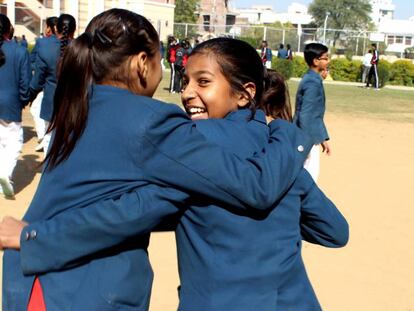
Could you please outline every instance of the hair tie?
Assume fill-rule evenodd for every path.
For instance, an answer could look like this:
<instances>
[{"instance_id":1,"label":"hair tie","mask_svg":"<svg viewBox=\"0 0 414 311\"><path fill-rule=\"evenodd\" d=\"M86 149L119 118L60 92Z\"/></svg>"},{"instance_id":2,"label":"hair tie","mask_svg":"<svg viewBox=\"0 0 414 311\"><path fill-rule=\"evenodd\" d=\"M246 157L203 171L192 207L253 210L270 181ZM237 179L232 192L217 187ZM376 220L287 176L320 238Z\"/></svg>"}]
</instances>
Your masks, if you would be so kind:
<instances>
[{"instance_id":1,"label":"hair tie","mask_svg":"<svg viewBox=\"0 0 414 311\"><path fill-rule=\"evenodd\" d=\"M100 30L98 29L96 29L94 33L94 38L96 37L101 43L108 46L112 44L112 40Z\"/></svg>"}]
</instances>

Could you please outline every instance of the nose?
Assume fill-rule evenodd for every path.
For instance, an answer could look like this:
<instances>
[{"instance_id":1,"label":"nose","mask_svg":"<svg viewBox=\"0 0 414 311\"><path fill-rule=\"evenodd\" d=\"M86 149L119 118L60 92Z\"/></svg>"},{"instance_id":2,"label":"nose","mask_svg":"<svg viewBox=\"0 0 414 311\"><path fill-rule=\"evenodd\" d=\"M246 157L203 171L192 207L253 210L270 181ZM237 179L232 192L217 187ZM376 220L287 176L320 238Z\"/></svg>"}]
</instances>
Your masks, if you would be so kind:
<instances>
[{"instance_id":1,"label":"nose","mask_svg":"<svg viewBox=\"0 0 414 311\"><path fill-rule=\"evenodd\" d=\"M181 98L183 102L189 101L190 100L196 97L196 94L194 88L193 88L191 83L187 83L184 87L184 88L181 94Z\"/></svg>"}]
</instances>

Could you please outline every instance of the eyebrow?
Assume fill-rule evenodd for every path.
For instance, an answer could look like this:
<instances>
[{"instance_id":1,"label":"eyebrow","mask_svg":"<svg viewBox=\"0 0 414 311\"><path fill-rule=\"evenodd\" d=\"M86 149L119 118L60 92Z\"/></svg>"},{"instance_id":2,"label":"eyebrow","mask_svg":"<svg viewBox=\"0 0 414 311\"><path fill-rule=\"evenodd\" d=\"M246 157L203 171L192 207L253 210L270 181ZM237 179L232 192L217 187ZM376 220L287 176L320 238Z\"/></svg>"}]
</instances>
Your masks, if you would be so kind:
<instances>
[{"instance_id":1,"label":"eyebrow","mask_svg":"<svg viewBox=\"0 0 414 311\"><path fill-rule=\"evenodd\" d=\"M212 76L214 76L214 74L207 70L201 70L194 72L195 75L208 74Z\"/></svg>"}]
</instances>

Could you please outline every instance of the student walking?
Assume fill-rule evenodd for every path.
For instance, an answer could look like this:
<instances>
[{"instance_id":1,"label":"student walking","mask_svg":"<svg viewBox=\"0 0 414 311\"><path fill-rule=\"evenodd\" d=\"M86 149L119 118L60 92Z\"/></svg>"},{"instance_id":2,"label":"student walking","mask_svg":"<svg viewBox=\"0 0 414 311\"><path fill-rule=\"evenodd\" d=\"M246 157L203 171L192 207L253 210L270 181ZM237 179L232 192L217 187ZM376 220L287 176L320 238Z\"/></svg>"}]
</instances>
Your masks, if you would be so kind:
<instances>
[{"instance_id":1,"label":"student walking","mask_svg":"<svg viewBox=\"0 0 414 311\"><path fill-rule=\"evenodd\" d=\"M285 57L289 60L293 60L293 54L290 44L287 44L287 57Z\"/></svg>"},{"instance_id":2,"label":"student walking","mask_svg":"<svg viewBox=\"0 0 414 311\"><path fill-rule=\"evenodd\" d=\"M32 115L35 124L35 128L38 140L38 144L35 148L35 151L42 151L44 150L42 142L47 129L45 121L40 117L41 105L43 98L43 91L41 91L32 102L30 106L30 111ZM45 37L49 37L56 34L56 28L58 20L58 17L50 17L46 19ZM37 49L38 41L43 38L36 39L36 43L30 54L31 67L34 72L36 65Z\"/></svg>"},{"instance_id":3,"label":"student walking","mask_svg":"<svg viewBox=\"0 0 414 311\"><path fill-rule=\"evenodd\" d=\"M371 63L371 67L369 73L368 78L366 82L366 87L369 87L371 79L373 78L374 80L373 86L374 86L376 90L379 90L379 86L378 69L379 55L376 44L372 44L372 57L370 63Z\"/></svg>"},{"instance_id":4,"label":"student walking","mask_svg":"<svg viewBox=\"0 0 414 311\"><path fill-rule=\"evenodd\" d=\"M44 38L38 40L36 47L36 55L34 73L30 83L31 100L33 101L40 92L43 91L43 95L40 112L40 116L45 122L47 130L43 137L42 144L45 155L46 157L51 137L51 132L49 129L50 122L52 118L54 106L53 101L57 80L57 69L58 63L67 46L73 38L76 27L76 22L73 16L67 14L63 14L59 16L56 27L56 33Z\"/></svg>"},{"instance_id":5,"label":"student walking","mask_svg":"<svg viewBox=\"0 0 414 311\"><path fill-rule=\"evenodd\" d=\"M266 150L249 157L239 156L206 140L179 107L151 99L161 79L161 72L158 34L150 22L141 16L127 10L111 9L93 18L85 32L71 43L64 53L54 99L56 108L51 123L54 136L45 164L45 168L34 198L24 218L24 232L17 234L18 245L22 234L21 252L6 250L4 255L3 290L3 310L24 310L31 298L42 297L48 310L107 310L112 309L147 310L152 282L152 272L147 253L149 235L147 230L142 237L134 236L115 242L115 246L103 252L94 253L92 244L114 242L118 237L109 232L114 227L105 222L102 228L109 231L98 239L94 238L85 244L70 244L70 240L80 234L83 242L92 237L84 232L91 227L80 224L85 221L100 222L103 218L88 217L76 220L72 218L85 211L88 204L119 198L121 194L128 193L140 202L125 214L120 209L100 208L107 218L116 223L124 217L138 217L143 227L158 224L170 211L172 201L176 212L190 195L209 204L220 202L247 214L269 208L290 186L300 172L308 147L300 131L293 127L277 121L271 123L265 145ZM67 218L58 233L44 222L65 213ZM53 237L55 246L61 245L66 251L54 253L51 247L45 247L53 253L40 251ZM131 223L123 227L125 232L137 228ZM231 127L234 122L228 121L223 127ZM11 233L2 226L1 234ZM79 259L66 261L69 255Z\"/></svg>"},{"instance_id":6,"label":"student walking","mask_svg":"<svg viewBox=\"0 0 414 311\"><path fill-rule=\"evenodd\" d=\"M304 54L305 60L309 67L309 69L300 82L296 95L296 99L295 112L293 122L308 134L311 140L314 145L306 161L304 166L309 172L315 181L318 179L320 167L320 146L322 146L322 152L326 152L327 156L331 154L331 148L328 143L329 137L324 121L325 107L325 94L321 74L327 67L329 63L328 48L320 43L311 43L305 46Z\"/></svg>"},{"instance_id":7,"label":"student walking","mask_svg":"<svg viewBox=\"0 0 414 311\"><path fill-rule=\"evenodd\" d=\"M0 192L7 198L14 198L14 192L12 178L13 172L17 162L18 157L23 145L22 110L28 102L29 98L30 65L28 52L26 48L17 44L13 40L9 40L11 28L11 23L6 15L0 13L0 116Z\"/></svg>"},{"instance_id":8,"label":"student walking","mask_svg":"<svg viewBox=\"0 0 414 311\"><path fill-rule=\"evenodd\" d=\"M362 83L366 83L370 82L368 80L370 70L372 66L371 61L373 56L372 51L373 50L368 50L368 52L364 55L363 60L363 66L362 79Z\"/></svg>"}]
</instances>

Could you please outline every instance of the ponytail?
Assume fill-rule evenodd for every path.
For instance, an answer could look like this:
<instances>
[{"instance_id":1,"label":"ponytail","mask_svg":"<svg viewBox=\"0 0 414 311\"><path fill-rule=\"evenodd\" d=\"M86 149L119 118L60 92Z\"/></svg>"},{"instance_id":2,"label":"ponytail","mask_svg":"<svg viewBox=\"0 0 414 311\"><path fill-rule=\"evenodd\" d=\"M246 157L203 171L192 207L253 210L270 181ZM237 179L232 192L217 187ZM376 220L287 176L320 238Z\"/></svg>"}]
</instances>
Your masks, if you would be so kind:
<instances>
[{"instance_id":1,"label":"ponytail","mask_svg":"<svg viewBox=\"0 0 414 311\"><path fill-rule=\"evenodd\" d=\"M57 84L54 97L54 111L51 122L47 131L49 132L54 131L54 138L45 161L47 167L53 168L68 158L86 127L88 112L88 93L93 80L91 43L91 39L89 33L84 33L71 43L67 48L61 61Z\"/></svg>"},{"instance_id":2,"label":"ponytail","mask_svg":"<svg viewBox=\"0 0 414 311\"><path fill-rule=\"evenodd\" d=\"M76 22L73 16L68 14L63 14L58 18L57 25L57 30L60 35L61 35L60 42L60 54L62 57L65 50L68 45L70 40L73 36L74 33L76 29Z\"/></svg>"},{"instance_id":3,"label":"ponytail","mask_svg":"<svg viewBox=\"0 0 414 311\"><path fill-rule=\"evenodd\" d=\"M292 121L292 112L288 87L283 76L276 71L269 69L265 71L264 82L264 91L263 96L259 105L259 108L265 111L266 115L271 117L274 119L283 119L288 121Z\"/></svg>"},{"instance_id":4,"label":"ponytail","mask_svg":"<svg viewBox=\"0 0 414 311\"><path fill-rule=\"evenodd\" d=\"M6 35L8 35L10 31L11 25L10 21L6 15L2 14L0 14L0 67L5 64L6 59L5 55L2 49L2 46Z\"/></svg>"}]
</instances>

